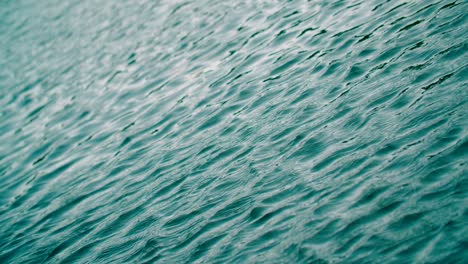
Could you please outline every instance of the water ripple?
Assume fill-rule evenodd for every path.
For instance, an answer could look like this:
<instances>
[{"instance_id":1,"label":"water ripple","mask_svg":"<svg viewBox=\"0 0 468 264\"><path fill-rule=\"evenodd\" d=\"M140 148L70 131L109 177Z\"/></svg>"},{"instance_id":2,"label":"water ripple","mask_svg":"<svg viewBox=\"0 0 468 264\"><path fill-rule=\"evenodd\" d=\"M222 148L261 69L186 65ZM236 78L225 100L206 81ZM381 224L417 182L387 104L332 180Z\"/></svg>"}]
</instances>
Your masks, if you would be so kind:
<instances>
[{"instance_id":1,"label":"water ripple","mask_svg":"<svg viewBox=\"0 0 468 264\"><path fill-rule=\"evenodd\" d=\"M0 221L0 263L121 263L278 263L393 262L434 262L463 263L467 261L467 132L467 3L463 1L249 1L133 1L129 3L110 1L36 1L3 1L0 11Z\"/></svg>"}]
</instances>

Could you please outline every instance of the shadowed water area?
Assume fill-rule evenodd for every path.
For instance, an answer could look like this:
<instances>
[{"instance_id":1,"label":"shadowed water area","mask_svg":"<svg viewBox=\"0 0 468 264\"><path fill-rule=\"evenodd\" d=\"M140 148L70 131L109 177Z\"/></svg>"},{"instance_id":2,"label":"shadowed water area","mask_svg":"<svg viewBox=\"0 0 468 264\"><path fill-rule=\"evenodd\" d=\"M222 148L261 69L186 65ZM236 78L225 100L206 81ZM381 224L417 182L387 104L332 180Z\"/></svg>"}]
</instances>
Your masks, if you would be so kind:
<instances>
[{"instance_id":1,"label":"shadowed water area","mask_svg":"<svg viewBox=\"0 0 468 264\"><path fill-rule=\"evenodd\" d=\"M468 119L468 1L424 0L261 1L163 0L114 1L110 0L0 0L0 263L435 263L466 263L468 259Z\"/></svg>"}]
</instances>

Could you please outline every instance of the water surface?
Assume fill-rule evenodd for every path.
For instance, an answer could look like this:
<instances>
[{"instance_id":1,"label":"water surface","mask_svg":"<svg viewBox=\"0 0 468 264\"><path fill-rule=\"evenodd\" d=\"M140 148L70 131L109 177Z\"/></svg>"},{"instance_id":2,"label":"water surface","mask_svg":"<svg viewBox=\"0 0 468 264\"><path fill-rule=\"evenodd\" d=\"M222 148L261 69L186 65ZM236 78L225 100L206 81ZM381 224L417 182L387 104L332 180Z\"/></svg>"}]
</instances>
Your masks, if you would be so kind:
<instances>
[{"instance_id":1,"label":"water surface","mask_svg":"<svg viewBox=\"0 0 468 264\"><path fill-rule=\"evenodd\" d=\"M468 151L467 90L468 3L464 1L404 0L280 1L145 0L133 1L92 0L0 0L0 263L376 263L466 263L468 259L468 187L467 158Z\"/></svg>"}]
</instances>

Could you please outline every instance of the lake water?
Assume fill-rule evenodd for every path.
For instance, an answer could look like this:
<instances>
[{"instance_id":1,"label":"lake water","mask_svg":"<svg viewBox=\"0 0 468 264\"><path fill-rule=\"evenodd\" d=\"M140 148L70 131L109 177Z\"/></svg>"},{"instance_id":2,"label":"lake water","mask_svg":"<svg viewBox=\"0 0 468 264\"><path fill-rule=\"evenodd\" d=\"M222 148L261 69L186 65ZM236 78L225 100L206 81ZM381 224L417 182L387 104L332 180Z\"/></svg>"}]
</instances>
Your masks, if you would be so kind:
<instances>
[{"instance_id":1,"label":"lake water","mask_svg":"<svg viewBox=\"0 0 468 264\"><path fill-rule=\"evenodd\" d=\"M224 1L203 0L121 1L103 0L0 0L0 263L456 263L468 263L468 67L468 1L441 0L390 1L376 0L306 1L254 0Z\"/></svg>"}]
</instances>

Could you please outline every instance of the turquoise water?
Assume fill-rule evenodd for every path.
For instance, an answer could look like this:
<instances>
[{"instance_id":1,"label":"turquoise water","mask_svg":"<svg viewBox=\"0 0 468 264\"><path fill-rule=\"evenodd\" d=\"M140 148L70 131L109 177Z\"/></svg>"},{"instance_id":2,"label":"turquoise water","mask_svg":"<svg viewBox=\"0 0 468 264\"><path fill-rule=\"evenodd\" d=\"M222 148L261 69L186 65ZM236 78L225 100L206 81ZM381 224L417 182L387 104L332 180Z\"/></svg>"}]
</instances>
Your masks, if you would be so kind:
<instances>
[{"instance_id":1,"label":"turquoise water","mask_svg":"<svg viewBox=\"0 0 468 264\"><path fill-rule=\"evenodd\" d=\"M381 0L305 1L223 1L201 0L194 1L30 0L0 0L0 263L456 263L468 263L468 119L468 54L468 1L385 1Z\"/></svg>"}]
</instances>

